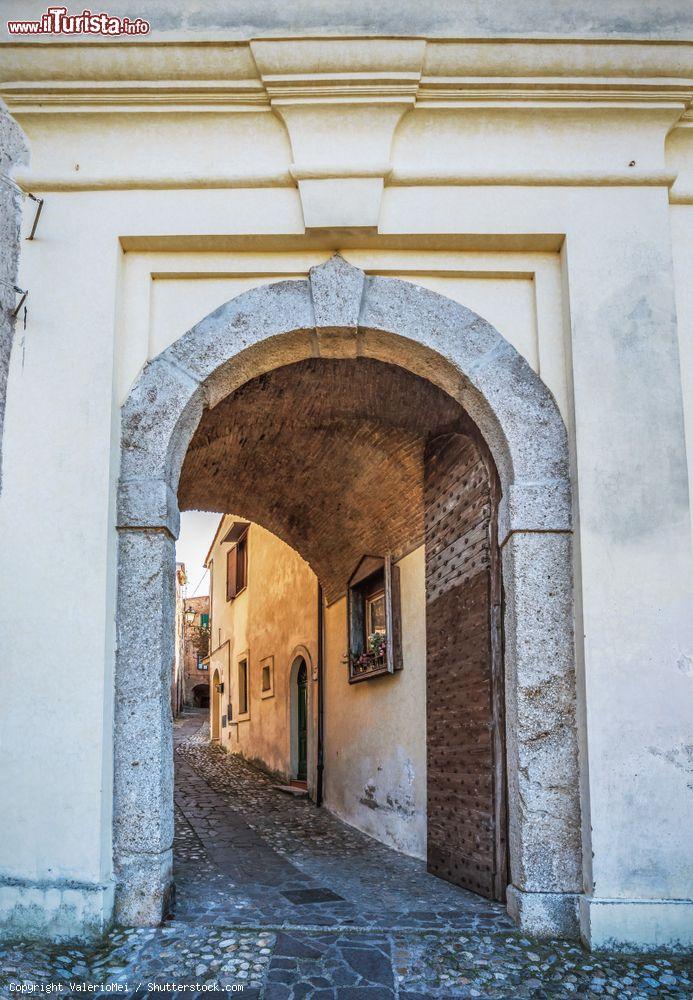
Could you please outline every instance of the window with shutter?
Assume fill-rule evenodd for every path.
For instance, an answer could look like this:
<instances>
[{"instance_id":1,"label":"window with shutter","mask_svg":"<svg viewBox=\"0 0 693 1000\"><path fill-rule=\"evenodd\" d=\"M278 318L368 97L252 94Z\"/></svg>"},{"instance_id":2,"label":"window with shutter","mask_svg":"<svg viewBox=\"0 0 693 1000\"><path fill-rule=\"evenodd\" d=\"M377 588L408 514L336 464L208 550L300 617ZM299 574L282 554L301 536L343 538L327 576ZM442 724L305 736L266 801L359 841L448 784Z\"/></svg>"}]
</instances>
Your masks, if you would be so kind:
<instances>
[{"instance_id":1,"label":"window with shutter","mask_svg":"<svg viewBox=\"0 0 693 1000\"><path fill-rule=\"evenodd\" d=\"M400 624L399 569L389 555L385 557L375 556L364 556L349 580L347 592L347 625L349 676L350 683L363 680L402 669Z\"/></svg>"},{"instance_id":2,"label":"window with shutter","mask_svg":"<svg viewBox=\"0 0 693 1000\"><path fill-rule=\"evenodd\" d=\"M237 591L237 574L236 569L237 565L236 558L236 546L227 552L227 601L231 601L235 598Z\"/></svg>"},{"instance_id":3,"label":"window with shutter","mask_svg":"<svg viewBox=\"0 0 693 1000\"><path fill-rule=\"evenodd\" d=\"M236 592L238 593L247 586L248 545L247 542L248 536L247 531L239 540L236 546Z\"/></svg>"},{"instance_id":4,"label":"window with shutter","mask_svg":"<svg viewBox=\"0 0 693 1000\"><path fill-rule=\"evenodd\" d=\"M247 529L227 555L227 601L233 600L247 585L248 547L247 542L248 534Z\"/></svg>"}]
</instances>

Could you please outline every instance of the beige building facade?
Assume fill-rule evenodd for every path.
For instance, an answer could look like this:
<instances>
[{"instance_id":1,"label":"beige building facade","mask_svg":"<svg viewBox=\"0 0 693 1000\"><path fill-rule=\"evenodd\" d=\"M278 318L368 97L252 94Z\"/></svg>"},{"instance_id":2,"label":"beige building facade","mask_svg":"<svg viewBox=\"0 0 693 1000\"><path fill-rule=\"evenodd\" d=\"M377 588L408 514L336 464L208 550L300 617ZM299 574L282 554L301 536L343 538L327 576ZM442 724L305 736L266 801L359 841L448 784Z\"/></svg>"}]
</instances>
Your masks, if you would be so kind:
<instances>
[{"instance_id":1,"label":"beige building facade","mask_svg":"<svg viewBox=\"0 0 693 1000\"><path fill-rule=\"evenodd\" d=\"M209 658L211 692L210 723L212 737L230 753L237 753L274 775L281 784L306 785L310 796L347 822L399 851L422 858L426 857L426 693L425 580L422 546L399 561L403 633L406 637L402 669L366 683L350 683L345 593L327 604L316 575L295 550L262 527L224 515L207 558L211 581L211 626L215 642ZM234 578L239 536L248 568L240 590L228 582Z\"/></svg>"},{"instance_id":2,"label":"beige building facade","mask_svg":"<svg viewBox=\"0 0 693 1000\"><path fill-rule=\"evenodd\" d=\"M185 597L183 604L183 691L182 704L187 706L206 707L209 703L209 670L208 666L210 606L209 596Z\"/></svg>"},{"instance_id":3,"label":"beige building facade","mask_svg":"<svg viewBox=\"0 0 693 1000\"><path fill-rule=\"evenodd\" d=\"M491 796L494 863L479 863L527 932L581 936L591 947L677 948L693 946L691 699L693 672L690 442L693 438L693 25L687 3L569 3L570 17L553 4L423 5L289 5L279 25L267 5L229 4L150 4L147 40L9 39L0 46L5 147L2 363L6 363L0 520L3 763L0 852L0 922L7 934L61 937L99 933L111 922L155 924L170 898L173 818L170 673L174 659L175 553L179 508L233 511L249 523L248 580L259 579L257 610L214 612L225 570L213 559L211 679L220 678L218 740L251 755L243 728L282 712L277 694L254 702L268 660L276 690L290 688L297 655L324 668L325 803L349 822L415 856L430 851L419 807L431 788L430 761L445 758L444 722L421 714L461 690L455 713L476 703L471 688L443 670L452 648L475 641L463 623L484 623L494 698L486 748L493 765L459 785ZM400 592L381 677L348 684L350 615L372 598L352 575L366 556ZM466 588L480 524L486 603L447 604L446 545ZM277 623L275 558L281 543L299 553L290 571L308 616ZM25 641L14 622L35 617L37 580L54 598L32 634L43 671L27 675ZM256 752L268 768L293 778L291 744L270 752L270 739ZM238 659L248 652L250 720L239 719ZM38 734L26 712L44 699L52 705ZM28 17L34 1L4 4L3 17ZM317 782L317 751L308 751L308 788ZM323 588L323 629L318 628L317 579ZM460 515L446 542L441 518ZM80 602L64 580L81 580ZM36 822L38 802L53 822Z\"/></svg>"},{"instance_id":4,"label":"beige building facade","mask_svg":"<svg viewBox=\"0 0 693 1000\"><path fill-rule=\"evenodd\" d=\"M316 765L317 700L313 696L315 680L313 668L317 655L318 580L303 559L291 548L263 528L225 514L221 521L207 560L210 576L212 645L209 660L211 694L210 717L212 738L231 753L238 753L264 767L285 782L298 777L298 749L296 727L296 680L301 661L307 666L306 695L308 714L305 726L311 794L315 795ZM234 577L239 545L244 565Z\"/></svg>"}]
</instances>

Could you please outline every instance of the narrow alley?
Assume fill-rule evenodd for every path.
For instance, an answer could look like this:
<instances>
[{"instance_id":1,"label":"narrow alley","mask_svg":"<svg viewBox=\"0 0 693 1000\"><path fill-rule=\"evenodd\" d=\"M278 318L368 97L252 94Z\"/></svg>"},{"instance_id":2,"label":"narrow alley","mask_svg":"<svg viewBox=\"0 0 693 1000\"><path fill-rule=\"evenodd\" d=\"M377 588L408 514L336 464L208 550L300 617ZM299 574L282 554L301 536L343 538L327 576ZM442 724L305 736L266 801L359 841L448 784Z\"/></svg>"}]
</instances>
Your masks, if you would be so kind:
<instances>
[{"instance_id":1,"label":"narrow alley","mask_svg":"<svg viewBox=\"0 0 693 1000\"><path fill-rule=\"evenodd\" d=\"M588 954L572 942L534 942L515 930L502 904L491 902L427 874L423 862L403 856L356 831L306 799L296 799L273 788L273 779L210 743L206 711L189 710L174 724L176 765L175 912L161 928L114 929L100 945L91 948L21 943L0 948L0 996L14 997L22 980L51 985L57 995L71 996L70 982L103 984L95 996L145 997L168 986L195 998L222 991L265 1000L365 1000L469 997L518 998L618 996L689 999L693 994L690 965L686 959Z\"/></svg>"}]
</instances>

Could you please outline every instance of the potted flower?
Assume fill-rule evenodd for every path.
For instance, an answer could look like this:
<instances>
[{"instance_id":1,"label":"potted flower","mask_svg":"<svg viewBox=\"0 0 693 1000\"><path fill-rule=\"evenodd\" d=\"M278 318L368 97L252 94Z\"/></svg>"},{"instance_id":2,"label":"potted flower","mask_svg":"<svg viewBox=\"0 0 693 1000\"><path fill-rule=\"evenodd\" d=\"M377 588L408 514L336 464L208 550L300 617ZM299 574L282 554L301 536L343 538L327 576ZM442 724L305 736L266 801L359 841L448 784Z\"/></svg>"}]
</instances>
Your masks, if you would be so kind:
<instances>
[{"instance_id":1,"label":"potted flower","mask_svg":"<svg viewBox=\"0 0 693 1000\"><path fill-rule=\"evenodd\" d=\"M371 634L367 637L366 649L360 653L353 654L351 658L351 664L352 676L376 670L384 665L387 653L387 638L386 633L379 631Z\"/></svg>"}]
</instances>

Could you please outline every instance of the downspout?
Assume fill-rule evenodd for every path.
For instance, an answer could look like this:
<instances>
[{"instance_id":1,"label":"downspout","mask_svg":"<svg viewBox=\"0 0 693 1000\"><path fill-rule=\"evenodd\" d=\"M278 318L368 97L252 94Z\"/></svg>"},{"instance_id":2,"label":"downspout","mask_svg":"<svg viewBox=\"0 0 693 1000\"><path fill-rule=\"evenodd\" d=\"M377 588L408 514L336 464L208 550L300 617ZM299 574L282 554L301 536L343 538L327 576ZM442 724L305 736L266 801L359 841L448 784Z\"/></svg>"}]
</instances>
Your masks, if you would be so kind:
<instances>
[{"instance_id":1,"label":"downspout","mask_svg":"<svg viewBox=\"0 0 693 1000\"><path fill-rule=\"evenodd\" d=\"M323 686L323 658L324 654L323 621L323 590L318 580L317 595L317 666L318 696L317 743L317 769L316 792L316 804L321 807L323 800L323 785L324 763L323 743L324 735L324 709Z\"/></svg>"}]
</instances>

